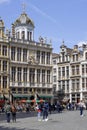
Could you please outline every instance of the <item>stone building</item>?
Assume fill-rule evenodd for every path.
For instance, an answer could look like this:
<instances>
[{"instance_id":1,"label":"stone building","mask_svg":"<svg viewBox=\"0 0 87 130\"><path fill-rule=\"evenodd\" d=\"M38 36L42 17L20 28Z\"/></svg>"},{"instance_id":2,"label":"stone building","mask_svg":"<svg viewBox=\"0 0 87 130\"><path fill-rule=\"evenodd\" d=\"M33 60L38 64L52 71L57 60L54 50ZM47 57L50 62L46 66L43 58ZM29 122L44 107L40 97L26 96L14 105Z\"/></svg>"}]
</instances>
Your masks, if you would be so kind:
<instances>
[{"instance_id":1,"label":"stone building","mask_svg":"<svg viewBox=\"0 0 87 130\"><path fill-rule=\"evenodd\" d=\"M69 48L64 44L64 40L61 46L60 45L60 50L59 54L54 54L53 52L53 81L55 80L55 82L53 82L53 89L55 94L54 93L54 98L55 96L57 100L61 100L66 101L70 100L70 102L78 102L83 99L86 101L87 101L87 71L86 73L87 65L87 45L83 45L80 49L78 46L79 45L74 45L74 48ZM56 72L55 74L54 70L55 68Z\"/></svg>"},{"instance_id":2,"label":"stone building","mask_svg":"<svg viewBox=\"0 0 87 130\"><path fill-rule=\"evenodd\" d=\"M35 95L39 95L40 97L44 99L51 100L52 96L53 96L52 91L52 47L49 41L49 44L44 38L40 37L38 42L34 40L34 30L35 26L34 23L28 16L24 11L15 21L12 25L11 32L10 32L7 30L5 34L5 29L3 20L0 20L0 93L2 97L3 95L11 100L14 99L33 99Z\"/></svg>"}]
</instances>

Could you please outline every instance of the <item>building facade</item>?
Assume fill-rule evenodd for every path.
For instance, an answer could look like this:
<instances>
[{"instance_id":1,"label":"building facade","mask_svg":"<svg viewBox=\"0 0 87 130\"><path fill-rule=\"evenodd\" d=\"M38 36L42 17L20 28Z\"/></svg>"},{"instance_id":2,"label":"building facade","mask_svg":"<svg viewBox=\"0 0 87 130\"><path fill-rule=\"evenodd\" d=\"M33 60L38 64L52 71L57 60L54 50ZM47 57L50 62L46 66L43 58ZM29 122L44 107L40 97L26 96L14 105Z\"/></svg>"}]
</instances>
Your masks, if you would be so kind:
<instances>
[{"instance_id":1,"label":"building facade","mask_svg":"<svg viewBox=\"0 0 87 130\"><path fill-rule=\"evenodd\" d=\"M44 99L51 100L53 94L52 93L52 47L50 43L48 44L45 38L40 37L38 42L37 43L34 39L34 27L35 29L34 23L28 16L24 11L20 16L12 25L11 33L10 34L7 30L5 34L5 32L4 27L5 29L3 20L0 20L0 94L5 96L11 100L12 97L14 100L19 99L33 99L35 95L39 95L40 97Z\"/></svg>"},{"instance_id":2,"label":"building facade","mask_svg":"<svg viewBox=\"0 0 87 130\"><path fill-rule=\"evenodd\" d=\"M74 48L68 48L68 47L64 45L64 41L60 47L60 52L56 57L54 53L53 56L53 66L57 71L56 76L54 70L53 72L53 79L54 81L54 75L56 80L55 83L53 82L53 87L55 87L54 94L55 92L55 97L59 100L67 101L70 100L70 102L79 102L79 100L85 99L83 100L87 101L87 75L86 71L87 67L87 58L86 60L87 52L87 45L83 45L82 48L79 48L78 45L75 45Z\"/></svg>"}]
</instances>

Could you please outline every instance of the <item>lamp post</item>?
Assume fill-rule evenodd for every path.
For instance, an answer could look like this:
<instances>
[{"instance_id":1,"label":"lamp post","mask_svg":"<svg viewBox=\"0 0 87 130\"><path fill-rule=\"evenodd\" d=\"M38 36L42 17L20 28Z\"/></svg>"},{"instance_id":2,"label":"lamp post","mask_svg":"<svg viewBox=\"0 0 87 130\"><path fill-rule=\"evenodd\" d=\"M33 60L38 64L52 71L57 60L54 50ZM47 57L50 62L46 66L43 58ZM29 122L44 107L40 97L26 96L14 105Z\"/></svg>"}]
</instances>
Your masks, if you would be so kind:
<instances>
[{"instance_id":1,"label":"lamp post","mask_svg":"<svg viewBox=\"0 0 87 130\"><path fill-rule=\"evenodd\" d=\"M9 100L11 103L10 91L9 89L8 92Z\"/></svg>"}]
</instances>

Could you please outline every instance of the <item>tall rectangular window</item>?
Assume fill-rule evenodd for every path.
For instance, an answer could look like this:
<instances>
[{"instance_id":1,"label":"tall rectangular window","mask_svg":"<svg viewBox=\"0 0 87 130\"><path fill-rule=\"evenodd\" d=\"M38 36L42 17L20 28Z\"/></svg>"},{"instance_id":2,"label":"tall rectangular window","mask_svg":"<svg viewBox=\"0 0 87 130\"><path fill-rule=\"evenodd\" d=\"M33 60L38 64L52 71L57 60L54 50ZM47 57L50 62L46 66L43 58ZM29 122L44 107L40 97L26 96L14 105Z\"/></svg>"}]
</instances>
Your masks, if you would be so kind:
<instances>
[{"instance_id":1,"label":"tall rectangular window","mask_svg":"<svg viewBox=\"0 0 87 130\"><path fill-rule=\"evenodd\" d=\"M72 75L75 75L75 66L72 66Z\"/></svg>"},{"instance_id":2,"label":"tall rectangular window","mask_svg":"<svg viewBox=\"0 0 87 130\"><path fill-rule=\"evenodd\" d=\"M11 73L12 82L15 82L16 80L16 67L12 67L12 71L11 69L12 73L11 71L12 75Z\"/></svg>"},{"instance_id":3,"label":"tall rectangular window","mask_svg":"<svg viewBox=\"0 0 87 130\"><path fill-rule=\"evenodd\" d=\"M27 49L23 49L23 61L26 62L27 62Z\"/></svg>"},{"instance_id":4,"label":"tall rectangular window","mask_svg":"<svg viewBox=\"0 0 87 130\"><path fill-rule=\"evenodd\" d=\"M79 74L80 71L79 70L79 65L76 65L76 71L78 76Z\"/></svg>"},{"instance_id":5,"label":"tall rectangular window","mask_svg":"<svg viewBox=\"0 0 87 130\"><path fill-rule=\"evenodd\" d=\"M42 83L45 83L45 70L42 70Z\"/></svg>"},{"instance_id":6,"label":"tall rectangular window","mask_svg":"<svg viewBox=\"0 0 87 130\"><path fill-rule=\"evenodd\" d=\"M40 53L42 54L41 57L42 55L41 60L42 62L40 63L45 64L45 52Z\"/></svg>"},{"instance_id":7,"label":"tall rectangular window","mask_svg":"<svg viewBox=\"0 0 87 130\"><path fill-rule=\"evenodd\" d=\"M50 64L50 52L47 52L47 64Z\"/></svg>"},{"instance_id":8,"label":"tall rectangular window","mask_svg":"<svg viewBox=\"0 0 87 130\"><path fill-rule=\"evenodd\" d=\"M0 61L0 73L1 71L1 59Z\"/></svg>"},{"instance_id":9,"label":"tall rectangular window","mask_svg":"<svg viewBox=\"0 0 87 130\"><path fill-rule=\"evenodd\" d=\"M69 66L66 66L66 75L68 79L69 77Z\"/></svg>"},{"instance_id":10,"label":"tall rectangular window","mask_svg":"<svg viewBox=\"0 0 87 130\"><path fill-rule=\"evenodd\" d=\"M7 88L7 76L3 76L3 87L4 89Z\"/></svg>"},{"instance_id":11,"label":"tall rectangular window","mask_svg":"<svg viewBox=\"0 0 87 130\"><path fill-rule=\"evenodd\" d=\"M50 70L47 70L47 83L50 83Z\"/></svg>"},{"instance_id":12,"label":"tall rectangular window","mask_svg":"<svg viewBox=\"0 0 87 130\"><path fill-rule=\"evenodd\" d=\"M82 65L82 73L84 76L85 70L84 65Z\"/></svg>"},{"instance_id":13,"label":"tall rectangular window","mask_svg":"<svg viewBox=\"0 0 87 130\"><path fill-rule=\"evenodd\" d=\"M27 68L23 68L23 81L27 83Z\"/></svg>"},{"instance_id":14,"label":"tall rectangular window","mask_svg":"<svg viewBox=\"0 0 87 130\"><path fill-rule=\"evenodd\" d=\"M2 48L2 54L3 56L7 56L7 46L3 45Z\"/></svg>"},{"instance_id":15,"label":"tall rectangular window","mask_svg":"<svg viewBox=\"0 0 87 130\"><path fill-rule=\"evenodd\" d=\"M15 62L15 55L16 51L15 53L15 47L11 47L11 60L14 60Z\"/></svg>"},{"instance_id":16,"label":"tall rectangular window","mask_svg":"<svg viewBox=\"0 0 87 130\"><path fill-rule=\"evenodd\" d=\"M40 51L37 51L37 60L39 64L40 62Z\"/></svg>"},{"instance_id":17,"label":"tall rectangular window","mask_svg":"<svg viewBox=\"0 0 87 130\"><path fill-rule=\"evenodd\" d=\"M33 83L34 85L35 81L35 69L34 68L30 68L29 76L30 80L29 79L30 83Z\"/></svg>"},{"instance_id":18,"label":"tall rectangular window","mask_svg":"<svg viewBox=\"0 0 87 130\"><path fill-rule=\"evenodd\" d=\"M3 71L7 71L7 61L3 61Z\"/></svg>"},{"instance_id":19,"label":"tall rectangular window","mask_svg":"<svg viewBox=\"0 0 87 130\"><path fill-rule=\"evenodd\" d=\"M72 89L74 92L75 88L75 80L73 78L72 83Z\"/></svg>"},{"instance_id":20,"label":"tall rectangular window","mask_svg":"<svg viewBox=\"0 0 87 130\"><path fill-rule=\"evenodd\" d=\"M1 54L1 44L0 46L0 56Z\"/></svg>"},{"instance_id":21,"label":"tall rectangular window","mask_svg":"<svg viewBox=\"0 0 87 130\"><path fill-rule=\"evenodd\" d=\"M25 31L22 31L21 36L24 41L25 38Z\"/></svg>"},{"instance_id":22,"label":"tall rectangular window","mask_svg":"<svg viewBox=\"0 0 87 130\"><path fill-rule=\"evenodd\" d=\"M0 90L1 88L1 75L0 77Z\"/></svg>"},{"instance_id":23,"label":"tall rectangular window","mask_svg":"<svg viewBox=\"0 0 87 130\"><path fill-rule=\"evenodd\" d=\"M40 83L40 69L37 69L37 83Z\"/></svg>"},{"instance_id":24,"label":"tall rectangular window","mask_svg":"<svg viewBox=\"0 0 87 130\"><path fill-rule=\"evenodd\" d=\"M62 67L62 76L65 77L65 67Z\"/></svg>"},{"instance_id":25,"label":"tall rectangular window","mask_svg":"<svg viewBox=\"0 0 87 130\"><path fill-rule=\"evenodd\" d=\"M21 48L17 48L17 61L21 61Z\"/></svg>"},{"instance_id":26,"label":"tall rectangular window","mask_svg":"<svg viewBox=\"0 0 87 130\"><path fill-rule=\"evenodd\" d=\"M23 81L21 80L22 76L21 78L22 74L22 69L23 68L19 67L17 69L17 76L18 82L19 82Z\"/></svg>"}]
</instances>

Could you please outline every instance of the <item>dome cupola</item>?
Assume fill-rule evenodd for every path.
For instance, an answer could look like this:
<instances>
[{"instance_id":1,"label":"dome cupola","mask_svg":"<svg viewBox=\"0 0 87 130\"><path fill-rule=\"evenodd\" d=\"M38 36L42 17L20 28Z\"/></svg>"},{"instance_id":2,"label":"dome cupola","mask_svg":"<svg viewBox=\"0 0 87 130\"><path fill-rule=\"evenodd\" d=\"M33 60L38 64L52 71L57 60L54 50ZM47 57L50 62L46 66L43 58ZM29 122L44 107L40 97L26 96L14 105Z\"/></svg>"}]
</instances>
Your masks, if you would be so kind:
<instances>
[{"instance_id":1,"label":"dome cupola","mask_svg":"<svg viewBox=\"0 0 87 130\"><path fill-rule=\"evenodd\" d=\"M12 25L12 33L13 37L17 38L18 39L29 40L33 40L34 38L34 25L33 21L29 18L25 12L23 12L17 20L16 18L16 20Z\"/></svg>"}]
</instances>

